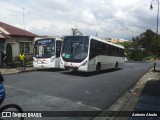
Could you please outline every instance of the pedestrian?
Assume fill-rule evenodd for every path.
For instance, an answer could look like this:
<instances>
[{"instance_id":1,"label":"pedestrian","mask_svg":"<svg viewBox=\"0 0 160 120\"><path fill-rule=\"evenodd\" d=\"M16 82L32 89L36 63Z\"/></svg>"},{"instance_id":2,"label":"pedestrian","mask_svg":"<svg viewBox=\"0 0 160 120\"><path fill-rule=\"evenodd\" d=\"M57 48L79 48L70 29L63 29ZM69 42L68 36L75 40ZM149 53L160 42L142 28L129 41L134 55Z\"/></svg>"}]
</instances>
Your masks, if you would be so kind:
<instances>
[{"instance_id":1,"label":"pedestrian","mask_svg":"<svg viewBox=\"0 0 160 120\"><path fill-rule=\"evenodd\" d=\"M25 69L25 56L23 52L21 52L19 56L21 64L21 67L24 71Z\"/></svg>"},{"instance_id":2,"label":"pedestrian","mask_svg":"<svg viewBox=\"0 0 160 120\"><path fill-rule=\"evenodd\" d=\"M5 98L5 89L3 84L4 80L3 76L2 75L0 71L0 106L1 104Z\"/></svg>"},{"instance_id":3,"label":"pedestrian","mask_svg":"<svg viewBox=\"0 0 160 120\"><path fill-rule=\"evenodd\" d=\"M3 67L7 67L8 68L7 56L6 55L4 52L1 52L1 66Z\"/></svg>"}]
</instances>

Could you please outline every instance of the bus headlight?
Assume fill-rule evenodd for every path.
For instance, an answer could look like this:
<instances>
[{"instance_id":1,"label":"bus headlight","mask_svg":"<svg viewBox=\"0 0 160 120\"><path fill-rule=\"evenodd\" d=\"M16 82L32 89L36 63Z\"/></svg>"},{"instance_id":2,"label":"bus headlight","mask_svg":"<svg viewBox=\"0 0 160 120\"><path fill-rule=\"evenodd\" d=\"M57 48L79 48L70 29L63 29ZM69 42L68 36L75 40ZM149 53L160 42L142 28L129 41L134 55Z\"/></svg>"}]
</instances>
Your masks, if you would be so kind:
<instances>
[{"instance_id":1,"label":"bus headlight","mask_svg":"<svg viewBox=\"0 0 160 120\"><path fill-rule=\"evenodd\" d=\"M35 63L36 62L33 58L33 63Z\"/></svg>"},{"instance_id":2,"label":"bus headlight","mask_svg":"<svg viewBox=\"0 0 160 120\"><path fill-rule=\"evenodd\" d=\"M87 63L87 61L84 61L81 65L81 66L85 66Z\"/></svg>"},{"instance_id":3,"label":"bus headlight","mask_svg":"<svg viewBox=\"0 0 160 120\"><path fill-rule=\"evenodd\" d=\"M56 57L51 57L51 62L54 62L55 58Z\"/></svg>"},{"instance_id":4,"label":"bus headlight","mask_svg":"<svg viewBox=\"0 0 160 120\"><path fill-rule=\"evenodd\" d=\"M61 66L63 63L61 59L60 62Z\"/></svg>"},{"instance_id":5,"label":"bus headlight","mask_svg":"<svg viewBox=\"0 0 160 120\"><path fill-rule=\"evenodd\" d=\"M33 63L36 63L37 61L34 57L33 59Z\"/></svg>"}]
</instances>

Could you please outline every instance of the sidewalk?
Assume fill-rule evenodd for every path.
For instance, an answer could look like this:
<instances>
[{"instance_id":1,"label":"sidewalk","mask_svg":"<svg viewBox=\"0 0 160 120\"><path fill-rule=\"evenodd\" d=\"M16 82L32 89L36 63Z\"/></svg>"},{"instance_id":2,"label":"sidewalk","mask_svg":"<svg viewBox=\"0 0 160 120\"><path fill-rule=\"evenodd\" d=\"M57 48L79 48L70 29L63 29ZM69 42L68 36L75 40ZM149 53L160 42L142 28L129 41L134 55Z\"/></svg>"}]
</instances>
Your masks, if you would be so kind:
<instances>
[{"instance_id":1,"label":"sidewalk","mask_svg":"<svg viewBox=\"0 0 160 120\"><path fill-rule=\"evenodd\" d=\"M13 74L23 72L33 71L36 70L36 69L30 66L28 68L27 66L25 70L23 70L20 68L0 68L1 75L2 74Z\"/></svg>"},{"instance_id":2,"label":"sidewalk","mask_svg":"<svg viewBox=\"0 0 160 120\"><path fill-rule=\"evenodd\" d=\"M128 91L121 97L108 109L103 111L99 116L100 117L96 117L92 120L159 120L160 118L156 117L151 117L153 116L148 117L148 115L146 118L147 113L151 113L152 110L155 113L160 111L160 67L159 65L157 69L156 67L156 71L153 71L153 68L148 71L137 83L134 87L134 88L129 91ZM136 111L137 112L130 112L132 111ZM133 116L133 113L134 113L135 116ZM142 115L145 115L144 118ZM137 116L138 114L140 117ZM135 114L138 113L137 115ZM156 114L151 114L154 115ZM141 116L140 114L141 113ZM110 117L111 116L113 117Z\"/></svg>"},{"instance_id":3,"label":"sidewalk","mask_svg":"<svg viewBox=\"0 0 160 120\"><path fill-rule=\"evenodd\" d=\"M160 111L160 75L159 71L153 72L153 69L152 69L142 77L136 85L131 92L131 95L128 100L127 100L125 105L121 108L121 112L119 112L116 116L109 120L154 120L158 120L158 117L154 117L154 119L151 115L150 117L146 116L147 114L147 113L151 113L153 110L155 114L156 113L155 111L157 111L157 112ZM127 115L125 117L125 113L125 112L122 111L140 111L138 112L128 112ZM130 117L126 117L128 114L129 116ZM139 113L139 118L138 116ZM143 116L144 114L145 116Z\"/></svg>"}]
</instances>

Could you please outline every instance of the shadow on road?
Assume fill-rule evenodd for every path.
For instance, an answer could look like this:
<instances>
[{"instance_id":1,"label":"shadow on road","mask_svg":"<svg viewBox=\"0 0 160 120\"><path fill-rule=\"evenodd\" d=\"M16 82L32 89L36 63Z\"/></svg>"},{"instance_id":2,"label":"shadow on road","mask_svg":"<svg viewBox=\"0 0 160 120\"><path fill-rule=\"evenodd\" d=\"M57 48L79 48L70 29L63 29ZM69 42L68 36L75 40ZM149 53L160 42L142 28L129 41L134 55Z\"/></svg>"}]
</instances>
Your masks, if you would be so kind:
<instances>
[{"instance_id":1,"label":"shadow on road","mask_svg":"<svg viewBox=\"0 0 160 120\"><path fill-rule=\"evenodd\" d=\"M160 97L160 80L150 80L152 81L148 81L143 89L143 90L141 94L145 95L158 96Z\"/></svg>"},{"instance_id":2,"label":"shadow on road","mask_svg":"<svg viewBox=\"0 0 160 120\"><path fill-rule=\"evenodd\" d=\"M49 69L37 69L37 71L43 71L52 72L56 72L65 71L65 70L57 68L51 68Z\"/></svg>"},{"instance_id":3,"label":"shadow on road","mask_svg":"<svg viewBox=\"0 0 160 120\"><path fill-rule=\"evenodd\" d=\"M136 106L135 107L135 111L159 111L160 105L160 80L150 80L152 81L148 81L145 85L139 97L139 99Z\"/></svg>"},{"instance_id":4,"label":"shadow on road","mask_svg":"<svg viewBox=\"0 0 160 120\"><path fill-rule=\"evenodd\" d=\"M123 68L119 68L118 70L113 69L101 70L99 74L97 74L94 72L84 72L74 71L70 71L60 72L63 74L75 76L89 77L91 76L103 74L117 71L122 69Z\"/></svg>"}]
</instances>

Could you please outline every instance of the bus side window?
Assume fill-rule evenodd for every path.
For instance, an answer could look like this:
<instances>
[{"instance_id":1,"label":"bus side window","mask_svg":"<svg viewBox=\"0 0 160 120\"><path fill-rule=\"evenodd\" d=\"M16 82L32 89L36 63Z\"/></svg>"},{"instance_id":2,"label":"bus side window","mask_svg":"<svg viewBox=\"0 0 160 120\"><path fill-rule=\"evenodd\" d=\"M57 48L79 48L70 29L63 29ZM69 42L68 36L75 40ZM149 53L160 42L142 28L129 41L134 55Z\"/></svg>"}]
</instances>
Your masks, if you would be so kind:
<instances>
[{"instance_id":1,"label":"bus side window","mask_svg":"<svg viewBox=\"0 0 160 120\"><path fill-rule=\"evenodd\" d=\"M113 56L116 56L117 54L116 47L113 46Z\"/></svg>"},{"instance_id":2,"label":"bus side window","mask_svg":"<svg viewBox=\"0 0 160 120\"><path fill-rule=\"evenodd\" d=\"M97 52L98 48L97 50L97 44L95 40L91 39L90 47L90 51L89 58L90 59L94 58L97 54L98 50Z\"/></svg>"},{"instance_id":3,"label":"bus side window","mask_svg":"<svg viewBox=\"0 0 160 120\"><path fill-rule=\"evenodd\" d=\"M124 51L125 53L124 49L121 49L121 57L125 57Z\"/></svg>"},{"instance_id":4,"label":"bus side window","mask_svg":"<svg viewBox=\"0 0 160 120\"><path fill-rule=\"evenodd\" d=\"M94 54L93 49L93 40L91 40L90 46L89 59L92 59L93 57L93 52Z\"/></svg>"},{"instance_id":5,"label":"bus side window","mask_svg":"<svg viewBox=\"0 0 160 120\"><path fill-rule=\"evenodd\" d=\"M108 48L107 52L108 50L108 55L111 56L112 56L112 46L110 45L108 45L107 50Z\"/></svg>"},{"instance_id":6,"label":"bus side window","mask_svg":"<svg viewBox=\"0 0 160 120\"><path fill-rule=\"evenodd\" d=\"M108 55L108 50L107 52L108 48L108 45L106 45L105 48L105 55Z\"/></svg>"},{"instance_id":7,"label":"bus side window","mask_svg":"<svg viewBox=\"0 0 160 120\"><path fill-rule=\"evenodd\" d=\"M96 43L97 47L96 47L97 49L96 53L97 51L97 55L101 55L102 49L102 43L101 43L97 41L97 45Z\"/></svg>"},{"instance_id":8,"label":"bus side window","mask_svg":"<svg viewBox=\"0 0 160 120\"><path fill-rule=\"evenodd\" d=\"M105 43L102 43L101 49L102 55L107 55L106 51L106 47Z\"/></svg>"},{"instance_id":9,"label":"bus side window","mask_svg":"<svg viewBox=\"0 0 160 120\"><path fill-rule=\"evenodd\" d=\"M121 57L122 55L122 51L119 47L118 49L118 56Z\"/></svg>"},{"instance_id":10,"label":"bus side window","mask_svg":"<svg viewBox=\"0 0 160 120\"><path fill-rule=\"evenodd\" d=\"M62 44L62 41L56 41L56 58L60 57L60 53Z\"/></svg>"}]
</instances>

